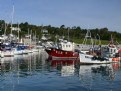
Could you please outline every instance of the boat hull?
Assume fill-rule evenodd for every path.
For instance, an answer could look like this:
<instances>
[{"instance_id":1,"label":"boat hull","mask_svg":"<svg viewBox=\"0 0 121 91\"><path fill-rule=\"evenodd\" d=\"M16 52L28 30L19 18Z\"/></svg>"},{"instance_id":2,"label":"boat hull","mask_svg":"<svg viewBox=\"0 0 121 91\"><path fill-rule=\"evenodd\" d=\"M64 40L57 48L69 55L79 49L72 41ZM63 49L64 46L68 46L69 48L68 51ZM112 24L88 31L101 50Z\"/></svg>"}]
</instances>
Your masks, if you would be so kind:
<instances>
[{"instance_id":1,"label":"boat hull","mask_svg":"<svg viewBox=\"0 0 121 91\"><path fill-rule=\"evenodd\" d=\"M14 55L14 51L2 51L1 53L1 57L13 57Z\"/></svg>"},{"instance_id":2,"label":"boat hull","mask_svg":"<svg viewBox=\"0 0 121 91\"><path fill-rule=\"evenodd\" d=\"M45 51L49 54L49 58L50 58L54 60L62 59L67 60L78 59L79 55L77 52L69 51L65 51L60 49L52 48L48 48L50 49L45 49Z\"/></svg>"},{"instance_id":3,"label":"boat hull","mask_svg":"<svg viewBox=\"0 0 121 91\"><path fill-rule=\"evenodd\" d=\"M109 58L105 59L107 58L103 58L97 59L98 58L95 59L93 55L83 54L80 53L79 56L81 65L82 64L104 64L115 63L120 62L120 58L119 57L115 58ZM118 59L119 60L114 60L114 59Z\"/></svg>"}]
</instances>

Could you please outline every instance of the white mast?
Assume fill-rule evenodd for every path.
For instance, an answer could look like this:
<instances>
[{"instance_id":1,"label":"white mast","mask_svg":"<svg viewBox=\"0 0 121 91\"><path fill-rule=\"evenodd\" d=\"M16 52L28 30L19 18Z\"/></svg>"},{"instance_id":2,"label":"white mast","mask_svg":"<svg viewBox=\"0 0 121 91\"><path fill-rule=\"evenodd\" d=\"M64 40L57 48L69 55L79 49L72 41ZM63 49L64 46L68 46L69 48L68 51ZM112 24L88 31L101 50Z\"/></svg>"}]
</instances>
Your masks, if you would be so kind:
<instances>
[{"instance_id":1,"label":"white mast","mask_svg":"<svg viewBox=\"0 0 121 91\"><path fill-rule=\"evenodd\" d=\"M7 23L5 21L5 28L4 35L5 37L7 27Z\"/></svg>"},{"instance_id":2,"label":"white mast","mask_svg":"<svg viewBox=\"0 0 121 91\"><path fill-rule=\"evenodd\" d=\"M35 49L36 47L36 30L35 32Z\"/></svg>"},{"instance_id":3,"label":"white mast","mask_svg":"<svg viewBox=\"0 0 121 91\"><path fill-rule=\"evenodd\" d=\"M12 18L11 23L11 33L12 35L12 30L13 24L12 26L13 22L14 12L14 3L13 6L11 16L11 20Z\"/></svg>"},{"instance_id":4,"label":"white mast","mask_svg":"<svg viewBox=\"0 0 121 91\"><path fill-rule=\"evenodd\" d=\"M19 33L20 29L19 26L19 22L18 24L18 29L17 27L18 33L18 43L19 41Z\"/></svg>"},{"instance_id":5,"label":"white mast","mask_svg":"<svg viewBox=\"0 0 121 91\"><path fill-rule=\"evenodd\" d=\"M4 37L4 43L5 41L6 34L7 26L8 24L5 22L5 26Z\"/></svg>"},{"instance_id":6,"label":"white mast","mask_svg":"<svg viewBox=\"0 0 121 91\"><path fill-rule=\"evenodd\" d=\"M31 29L30 38L30 45L32 48L32 31Z\"/></svg>"},{"instance_id":7,"label":"white mast","mask_svg":"<svg viewBox=\"0 0 121 91\"><path fill-rule=\"evenodd\" d=\"M13 27L12 23L13 25L13 20L14 10L14 3L13 5L13 9L11 15L11 20L12 18L11 23L11 28L10 39L10 43L11 41L12 33Z\"/></svg>"},{"instance_id":8,"label":"white mast","mask_svg":"<svg viewBox=\"0 0 121 91\"><path fill-rule=\"evenodd\" d=\"M29 27L28 30L28 36L30 37L29 31Z\"/></svg>"},{"instance_id":9,"label":"white mast","mask_svg":"<svg viewBox=\"0 0 121 91\"><path fill-rule=\"evenodd\" d=\"M69 40L69 27L68 29L68 42Z\"/></svg>"}]
</instances>

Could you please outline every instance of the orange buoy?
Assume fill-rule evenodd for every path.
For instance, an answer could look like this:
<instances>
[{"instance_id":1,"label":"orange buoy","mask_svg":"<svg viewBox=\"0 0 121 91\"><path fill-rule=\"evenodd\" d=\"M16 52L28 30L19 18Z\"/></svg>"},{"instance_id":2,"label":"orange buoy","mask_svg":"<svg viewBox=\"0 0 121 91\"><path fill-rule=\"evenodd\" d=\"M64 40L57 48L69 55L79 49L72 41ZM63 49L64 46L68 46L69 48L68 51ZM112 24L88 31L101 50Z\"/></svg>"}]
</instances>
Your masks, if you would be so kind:
<instances>
[{"instance_id":1,"label":"orange buoy","mask_svg":"<svg viewBox=\"0 0 121 91\"><path fill-rule=\"evenodd\" d=\"M112 58L112 61L116 61L117 59L116 58Z\"/></svg>"}]
</instances>

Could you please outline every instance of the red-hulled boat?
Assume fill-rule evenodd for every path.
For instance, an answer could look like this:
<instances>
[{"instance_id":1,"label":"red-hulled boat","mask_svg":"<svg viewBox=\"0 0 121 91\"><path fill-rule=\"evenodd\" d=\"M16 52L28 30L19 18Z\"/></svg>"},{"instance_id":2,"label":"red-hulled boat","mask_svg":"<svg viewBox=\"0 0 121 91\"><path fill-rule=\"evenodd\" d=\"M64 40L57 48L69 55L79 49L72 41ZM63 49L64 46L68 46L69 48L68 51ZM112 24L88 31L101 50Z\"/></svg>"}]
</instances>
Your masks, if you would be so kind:
<instances>
[{"instance_id":1,"label":"red-hulled boat","mask_svg":"<svg viewBox=\"0 0 121 91\"><path fill-rule=\"evenodd\" d=\"M49 54L49 58L53 59L51 60L65 59L67 60L78 59L79 55L77 51L76 53L74 50L74 43L70 42L63 40L65 41L61 41L58 45L58 47L54 48L50 47L52 48L46 48L45 51Z\"/></svg>"},{"instance_id":2,"label":"red-hulled boat","mask_svg":"<svg viewBox=\"0 0 121 91\"><path fill-rule=\"evenodd\" d=\"M80 63L79 62L79 60L50 60L51 62L51 66L53 67L57 67L57 65L62 65L63 66L68 65L72 65Z\"/></svg>"}]
</instances>

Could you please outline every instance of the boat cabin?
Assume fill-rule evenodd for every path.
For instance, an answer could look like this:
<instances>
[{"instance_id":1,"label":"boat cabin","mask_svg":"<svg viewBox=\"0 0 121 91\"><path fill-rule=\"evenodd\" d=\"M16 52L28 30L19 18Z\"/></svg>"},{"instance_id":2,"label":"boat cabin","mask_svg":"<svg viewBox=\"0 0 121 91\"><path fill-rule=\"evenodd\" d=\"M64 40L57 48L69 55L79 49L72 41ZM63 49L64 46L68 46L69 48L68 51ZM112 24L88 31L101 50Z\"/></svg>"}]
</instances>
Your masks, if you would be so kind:
<instances>
[{"instance_id":1,"label":"boat cabin","mask_svg":"<svg viewBox=\"0 0 121 91\"><path fill-rule=\"evenodd\" d=\"M63 40L65 41L60 42L58 46L60 48L58 49L69 51L74 51L74 43L66 41L68 40Z\"/></svg>"},{"instance_id":2,"label":"boat cabin","mask_svg":"<svg viewBox=\"0 0 121 91\"><path fill-rule=\"evenodd\" d=\"M117 45L109 45L101 48L101 52L102 56L110 57L114 57L118 52L118 50L116 46Z\"/></svg>"}]
</instances>

